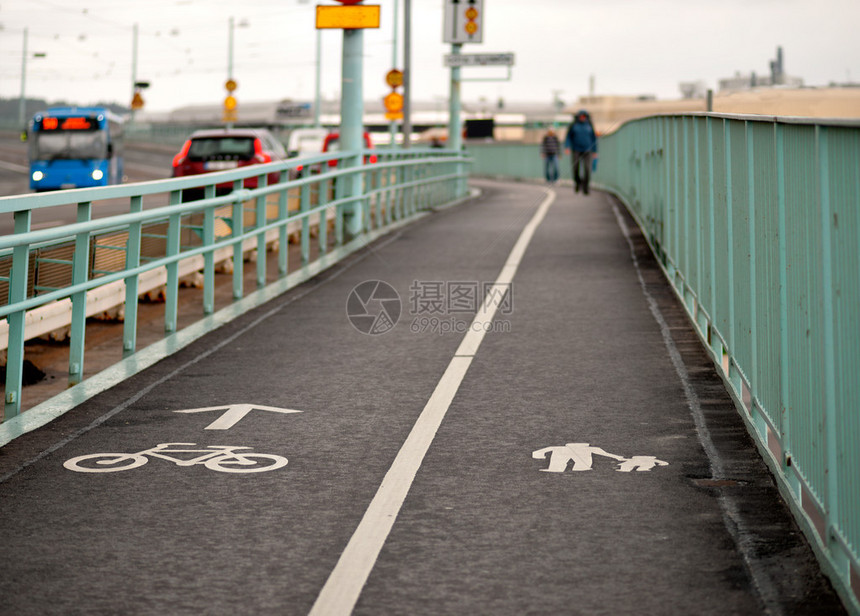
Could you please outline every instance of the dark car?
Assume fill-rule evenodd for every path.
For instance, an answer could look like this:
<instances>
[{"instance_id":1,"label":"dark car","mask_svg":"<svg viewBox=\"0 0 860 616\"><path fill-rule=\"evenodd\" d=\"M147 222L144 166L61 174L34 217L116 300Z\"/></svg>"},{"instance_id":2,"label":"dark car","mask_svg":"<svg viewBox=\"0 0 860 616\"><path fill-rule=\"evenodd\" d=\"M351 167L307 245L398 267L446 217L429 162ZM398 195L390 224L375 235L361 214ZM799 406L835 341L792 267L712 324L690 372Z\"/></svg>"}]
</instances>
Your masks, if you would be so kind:
<instances>
[{"instance_id":1,"label":"dark car","mask_svg":"<svg viewBox=\"0 0 860 616\"><path fill-rule=\"evenodd\" d=\"M281 161L287 158L286 150L277 138L266 129L234 129L199 130L193 133L173 160L173 177L181 177L231 169L257 164ZM256 188L258 183L256 176L244 179L244 188ZM217 193L229 192L233 187L231 182L216 185ZM279 182L279 173L268 174L268 184Z\"/></svg>"}]
</instances>

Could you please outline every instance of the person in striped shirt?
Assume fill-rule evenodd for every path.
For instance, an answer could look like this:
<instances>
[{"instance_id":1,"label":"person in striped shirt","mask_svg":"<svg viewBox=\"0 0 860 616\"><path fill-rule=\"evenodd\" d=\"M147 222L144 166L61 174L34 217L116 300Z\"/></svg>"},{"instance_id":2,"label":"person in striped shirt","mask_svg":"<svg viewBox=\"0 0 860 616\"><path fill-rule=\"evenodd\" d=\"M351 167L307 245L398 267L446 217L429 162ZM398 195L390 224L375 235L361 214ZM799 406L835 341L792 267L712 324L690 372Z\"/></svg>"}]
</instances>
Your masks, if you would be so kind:
<instances>
[{"instance_id":1,"label":"person in striped shirt","mask_svg":"<svg viewBox=\"0 0 860 616\"><path fill-rule=\"evenodd\" d=\"M559 176L559 170L558 161L561 155L561 149L559 140L553 129L549 129L542 140L540 148L540 153L544 161L544 170L546 181L550 184L555 184Z\"/></svg>"}]
</instances>

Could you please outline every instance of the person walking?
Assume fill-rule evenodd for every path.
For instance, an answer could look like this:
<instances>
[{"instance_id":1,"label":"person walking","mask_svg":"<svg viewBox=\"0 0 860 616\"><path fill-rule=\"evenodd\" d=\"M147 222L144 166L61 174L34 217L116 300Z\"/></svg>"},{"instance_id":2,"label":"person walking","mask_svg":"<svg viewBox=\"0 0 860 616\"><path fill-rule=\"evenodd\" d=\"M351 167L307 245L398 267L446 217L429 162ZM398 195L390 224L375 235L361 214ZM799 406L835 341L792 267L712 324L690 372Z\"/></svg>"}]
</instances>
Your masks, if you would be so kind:
<instances>
[{"instance_id":1,"label":"person walking","mask_svg":"<svg viewBox=\"0 0 860 616\"><path fill-rule=\"evenodd\" d=\"M554 130L550 128L543 138L540 147L540 154L544 161L544 170L546 181L550 184L554 184L557 182L559 175L558 161L561 154L561 145L557 136Z\"/></svg>"},{"instance_id":2,"label":"person walking","mask_svg":"<svg viewBox=\"0 0 860 616\"><path fill-rule=\"evenodd\" d=\"M582 189L586 196L589 192L589 186L592 168L592 157L597 155L597 137L587 110L579 110L575 116L575 120L568 129L565 140L565 150L571 154L572 174L575 186L575 193Z\"/></svg>"}]
</instances>

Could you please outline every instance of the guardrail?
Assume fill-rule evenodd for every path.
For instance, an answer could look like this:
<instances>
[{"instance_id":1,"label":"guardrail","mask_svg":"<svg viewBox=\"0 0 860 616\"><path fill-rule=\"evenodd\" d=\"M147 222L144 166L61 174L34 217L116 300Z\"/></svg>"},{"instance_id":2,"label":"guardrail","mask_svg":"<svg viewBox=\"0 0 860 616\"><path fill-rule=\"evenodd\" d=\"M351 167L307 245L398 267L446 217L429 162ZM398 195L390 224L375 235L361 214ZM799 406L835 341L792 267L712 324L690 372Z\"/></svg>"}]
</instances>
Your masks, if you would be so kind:
<instances>
[{"instance_id":1,"label":"guardrail","mask_svg":"<svg viewBox=\"0 0 860 616\"><path fill-rule=\"evenodd\" d=\"M164 335L177 331L179 280L188 275L202 273L203 294L201 319L215 311L214 282L217 263L232 261L232 289L234 301L243 299L243 254L257 250L256 281L258 289L267 286L266 250L271 247L277 250L277 282L268 284L281 292L300 283L381 235L434 207L456 202L465 196L467 159L462 153L438 149L374 150L378 162L361 164L368 152L342 152L168 180L0 198L0 214L13 216L15 233L0 238L0 294L8 289L8 303L0 307L0 341L7 352L4 422L20 416L25 340L65 327L69 329L69 385L80 383L83 377L87 316L116 309L124 316L123 357L137 352L137 297L157 287L163 287L165 300ZM71 205L76 208L76 223L32 230L34 211ZM291 239L300 245L301 269L288 275L288 243ZM127 204L127 213L101 218L93 216L99 204ZM256 178L256 188L242 187L249 178ZM225 195L216 188L226 183L233 186ZM269 186L266 180L275 173L280 181ZM312 242L311 226L317 227L316 241ZM329 160L339 160L338 168L328 166ZM187 200L192 191L198 200Z\"/></svg>"},{"instance_id":2,"label":"guardrail","mask_svg":"<svg viewBox=\"0 0 860 616\"><path fill-rule=\"evenodd\" d=\"M860 122L833 120L695 114L652 117L626 123L615 133L600 139L600 168L595 181L618 196L637 219L701 337L796 516L849 609L860 614L860 273Z\"/></svg>"}]
</instances>

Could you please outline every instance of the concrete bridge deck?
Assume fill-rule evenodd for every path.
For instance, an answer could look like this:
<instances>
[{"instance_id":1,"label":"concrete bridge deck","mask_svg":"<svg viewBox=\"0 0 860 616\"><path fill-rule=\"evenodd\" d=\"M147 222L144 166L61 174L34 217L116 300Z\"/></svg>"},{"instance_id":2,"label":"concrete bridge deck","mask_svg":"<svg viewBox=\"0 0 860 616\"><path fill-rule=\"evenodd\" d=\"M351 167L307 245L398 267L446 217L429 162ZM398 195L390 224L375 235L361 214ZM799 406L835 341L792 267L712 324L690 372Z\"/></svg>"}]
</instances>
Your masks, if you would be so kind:
<instances>
[{"instance_id":1,"label":"concrete bridge deck","mask_svg":"<svg viewBox=\"0 0 860 616\"><path fill-rule=\"evenodd\" d=\"M0 540L5 568L0 580L0 614L581 614L839 614L844 610L783 502L708 357L632 221L606 194L574 195L571 188L475 181L482 195L463 206L436 212L204 338L43 427L0 448ZM485 297L497 300L493 320L473 320Z\"/></svg>"}]
</instances>

